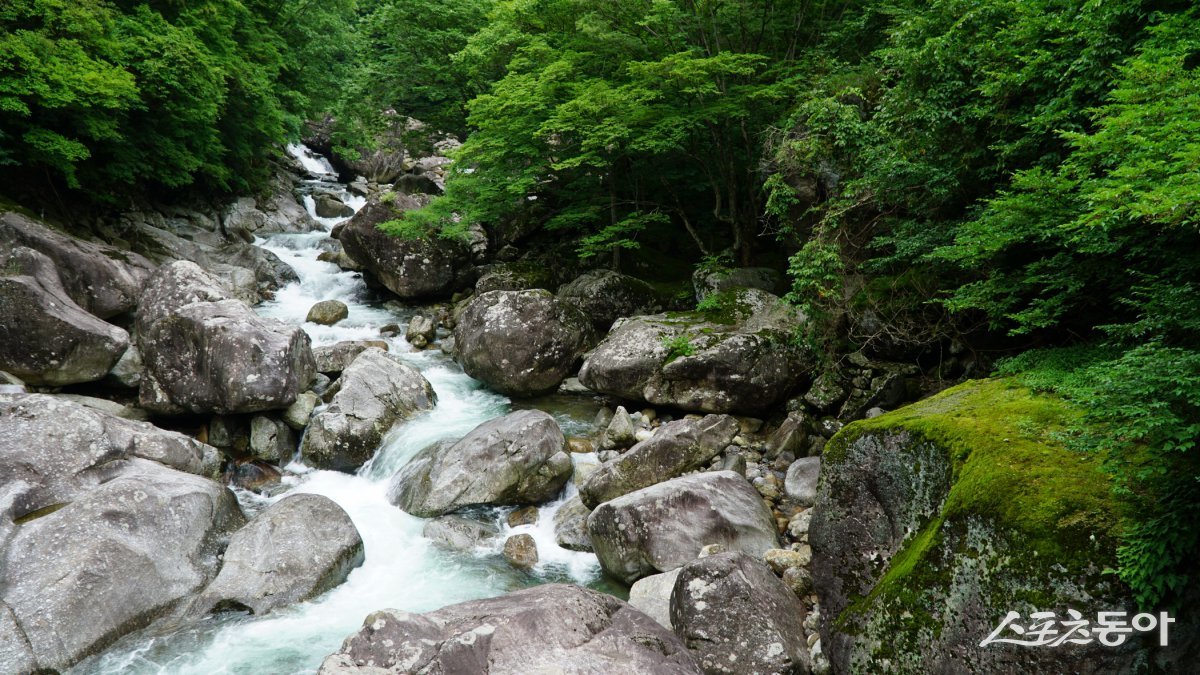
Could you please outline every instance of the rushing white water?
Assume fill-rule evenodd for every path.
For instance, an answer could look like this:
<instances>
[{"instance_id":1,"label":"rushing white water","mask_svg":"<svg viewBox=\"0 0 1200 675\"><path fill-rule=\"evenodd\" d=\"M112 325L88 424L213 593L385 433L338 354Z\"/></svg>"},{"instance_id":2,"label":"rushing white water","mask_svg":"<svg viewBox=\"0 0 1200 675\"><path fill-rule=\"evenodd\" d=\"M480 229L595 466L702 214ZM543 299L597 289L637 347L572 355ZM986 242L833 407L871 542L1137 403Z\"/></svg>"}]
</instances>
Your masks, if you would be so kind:
<instances>
[{"instance_id":1,"label":"rushing white water","mask_svg":"<svg viewBox=\"0 0 1200 675\"><path fill-rule=\"evenodd\" d=\"M414 454L435 441L464 435L480 423L510 411L509 400L486 390L437 350L415 351L402 337L386 338L392 350L428 377L438 397L437 408L394 429L371 462L355 475L311 469L298 462L291 463L286 481L294 487L286 493L267 498L240 490L238 497L250 513L295 492L322 494L344 507L364 540L365 562L341 585L316 599L257 617L235 612L214 616L197 623L128 636L101 657L81 664L76 671L92 673L229 673L262 674L315 672L324 657L338 649L344 637L358 630L367 614L385 608L426 611L464 600L491 596L535 583L561 580L584 584L602 583L595 555L561 549L554 541L553 515L576 490L572 485L557 501L542 507L538 523L509 529L504 520L510 509L487 509L478 515L495 520L503 536L493 547L482 547L473 553L451 553L434 548L421 535L425 520L408 515L388 502L386 495L390 479ZM317 346L352 339L380 339L381 326L406 323L415 310L405 311L390 303L385 307L357 274L316 260L329 229L344 219L316 219L326 230L303 234L275 235L258 243L295 267L300 280L279 291L274 299L258 308L263 315L303 326ZM534 536L541 559L531 574L507 566L500 553L503 537L524 531ZM331 328L304 322L309 309L316 301L338 299L350 306L349 317ZM594 409L557 405L552 398L545 403L570 434L586 428ZM323 166L301 145L291 154L321 170ZM364 203L341 190L339 196L357 211ZM322 188L338 192L339 185L326 183ZM594 456L581 456L578 461L594 461ZM305 199L314 218L312 198Z\"/></svg>"},{"instance_id":2,"label":"rushing white water","mask_svg":"<svg viewBox=\"0 0 1200 675\"><path fill-rule=\"evenodd\" d=\"M286 149L291 156L300 162L304 169L315 178L332 181L337 179L337 172L327 159L314 153L307 147L301 144L289 144Z\"/></svg>"}]
</instances>

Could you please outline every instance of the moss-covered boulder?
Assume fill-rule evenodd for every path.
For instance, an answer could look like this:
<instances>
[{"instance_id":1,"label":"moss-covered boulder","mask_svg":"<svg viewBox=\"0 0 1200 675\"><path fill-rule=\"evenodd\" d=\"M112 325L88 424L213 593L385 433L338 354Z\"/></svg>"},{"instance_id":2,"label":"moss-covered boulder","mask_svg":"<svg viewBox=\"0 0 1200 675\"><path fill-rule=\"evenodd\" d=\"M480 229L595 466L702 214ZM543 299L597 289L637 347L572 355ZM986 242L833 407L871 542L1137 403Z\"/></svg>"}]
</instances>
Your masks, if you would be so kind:
<instances>
[{"instance_id":1,"label":"moss-covered boulder","mask_svg":"<svg viewBox=\"0 0 1200 675\"><path fill-rule=\"evenodd\" d=\"M419 208L428 203L428 195L395 195L387 201L371 201L349 220L338 234L345 253L394 294L403 299L419 299L449 297L454 291L464 287L472 280L471 257L467 244L456 239L433 237L405 237L393 235L378 228L381 224L398 219L407 211Z\"/></svg>"},{"instance_id":2,"label":"moss-covered boulder","mask_svg":"<svg viewBox=\"0 0 1200 675\"><path fill-rule=\"evenodd\" d=\"M783 288L783 276L779 271L769 268L755 267L745 268L697 269L692 278L696 301L702 301L712 295L738 288L752 288L774 293Z\"/></svg>"},{"instance_id":3,"label":"moss-covered boulder","mask_svg":"<svg viewBox=\"0 0 1200 675\"><path fill-rule=\"evenodd\" d=\"M558 288L558 282L550 266L531 261L519 261L498 263L482 268L482 273L475 285L475 294L480 295L493 290L510 291L518 291L532 289L542 289L553 291Z\"/></svg>"},{"instance_id":4,"label":"moss-covered boulder","mask_svg":"<svg viewBox=\"0 0 1200 675\"><path fill-rule=\"evenodd\" d=\"M588 316L598 330L607 330L617 318L660 310L668 304L650 284L634 277L611 270L601 269L588 271L562 287L558 292L558 297L576 306Z\"/></svg>"},{"instance_id":5,"label":"moss-covered boulder","mask_svg":"<svg viewBox=\"0 0 1200 675\"><path fill-rule=\"evenodd\" d=\"M1076 610L1094 622L1098 611L1129 611L1127 590L1105 570L1116 566L1115 550L1122 512L1098 458L1067 449L1056 439L1080 413L1061 399L1038 395L1005 379L969 382L901 410L850 425L831 440L824 453L816 508L810 531L815 586L821 601L823 646L836 672L944 672L967 673L1018 672L1133 672L1133 665L1146 657L1135 637L1117 649L1097 644L1034 648L1007 644L980 645L1012 611L1020 612L1026 626L1032 612Z\"/></svg>"},{"instance_id":6,"label":"moss-covered boulder","mask_svg":"<svg viewBox=\"0 0 1200 675\"><path fill-rule=\"evenodd\" d=\"M580 381L591 390L630 400L706 413L759 414L786 399L812 372L812 360L792 339L804 318L792 307L775 296L756 289L738 289L714 296L693 312L674 312L620 319L613 326L611 332L587 358L580 372Z\"/></svg>"}]
</instances>

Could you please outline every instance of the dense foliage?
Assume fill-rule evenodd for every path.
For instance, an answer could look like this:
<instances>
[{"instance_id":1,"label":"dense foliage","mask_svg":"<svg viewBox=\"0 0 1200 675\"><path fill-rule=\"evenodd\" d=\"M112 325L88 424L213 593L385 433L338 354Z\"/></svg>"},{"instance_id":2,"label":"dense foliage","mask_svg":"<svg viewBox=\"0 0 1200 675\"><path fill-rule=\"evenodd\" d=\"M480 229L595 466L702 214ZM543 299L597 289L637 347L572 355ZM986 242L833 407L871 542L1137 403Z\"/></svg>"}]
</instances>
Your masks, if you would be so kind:
<instances>
[{"instance_id":1,"label":"dense foliage","mask_svg":"<svg viewBox=\"0 0 1200 675\"><path fill-rule=\"evenodd\" d=\"M340 76L349 66L354 0L313 3L307 0L14 0L0 4L0 173L9 189L31 188L45 191L65 186L102 200L115 201L143 192L194 185L211 190L245 190L256 187L265 176L268 163L282 141L297 134L302 120L328 107Z\"/></svg>"},{"instance_id":2,"label":"dense foliage","mask_svg":"<svg viewBox=\"0 0 1200 675\"><path fill-rule=\"evenodd\" d=\"M1094 411L1077 445L1105 454L1121 488L1138 494L1142 508L1130 525L1120 573L1147 606L1176 597L1199 540L1196 429L1200 384L1195 378L1200 240L1197 218L1200 16L1183 2L1038 0L842 2L736 2L510 0L497 3L483 28L446 60L464 83L469 134L445 197L393 227L408 235L434 229L453 236L472 221L571 234L583 257L665 241L707 264L745 264L781 245L791 254L792 297L812 319L806 337L830 354L861 348L904 356L950 341L1009 336L1005 349L1090 343L1086 365L1048 367L1066 358L1038 351L1005 367L1028 370L1038 386L1068 395Z\"/></svg>"},{"instance_id":3,"label":"dense foliage","mask_svg":"<svg viewBox=\"0 0 1200 675\"><path fill-rule=\"evenodd\" d=\"M454 64L454 56L465 47L469 38L484 26L493 0L443 0L433 12L429 3L418 0L361 0L358 36L362 56L343 84L337 112L339 141L346 148L369 147L374 137L393 123L386 111L400 111L446 132L466 134L466 103L482 91L479 83L472 81L463 68Z\"/></svg>"},{"instance_id":4,"label":"dense foliage","mask_svg":"<svg viewBox=\"0 0 1200 675\"><path fill-rule=\"evenodd\" d=\"M708 267L788 261L793 299L810 319L804 337L831 357L859 348L899 359L917 359L953 345L1026 353L1001 368L1079 402L1090 412L1071 443L1106 457L1121 489L1136 497L1119 570L1145 606L1177 600L1200 539L1200 198L1200 11L1188 0L719 0L360 0L11 0L0 5L0 176L7 184L66 188L111 201L162 186L244 191L262 180L269 158L305 119L335 114L337 147L363 149L401 113L464 137L445 195L390 227L403 234L462 235L472 223L570 242L581 256L621 264L625 252L647 247Z\"/></svg>"},{"instance_id":5,"label":"dense foliage","mask_svg":"<svg viewBox=\"0 0 1200 675\"><path fill-rule=\"evenodd\" d=\"M801 2L678 3L637 0L603 3L578 0L518 0L498 3L483 27L452 60L466 82L487 83L486 90L467 104L470 135L458 155L460 165L472 169L455 175L446 196L410 224L456 227L471 222L526 222L576 236L583 256L635 248L651 237L671 237L694 254L704 255L729 245L747 261L760 228L762 186L758 175L764 130L783 112L790 98L799 43L806 30L798 20Z\"/></svg>"}]
</instances>

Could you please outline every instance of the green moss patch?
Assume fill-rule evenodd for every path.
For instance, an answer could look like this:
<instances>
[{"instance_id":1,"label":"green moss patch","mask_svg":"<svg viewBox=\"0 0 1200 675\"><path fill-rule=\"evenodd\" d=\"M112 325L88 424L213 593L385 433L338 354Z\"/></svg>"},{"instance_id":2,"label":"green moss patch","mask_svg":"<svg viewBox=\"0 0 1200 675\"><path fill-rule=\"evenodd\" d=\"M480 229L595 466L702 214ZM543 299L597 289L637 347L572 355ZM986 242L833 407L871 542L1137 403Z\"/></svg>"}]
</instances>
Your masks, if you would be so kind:
<instances>
[{"instance_id":1,"label":"green moss patch","mask_svg":"<svg viewBox=\"0 0 1200 675\"><path fill-rule=\"evenodd\" d=\"M986 522L1013 546L1013 559L1005 564L1010 573L1036 586L1059 574L1065 578L1094 580L1104 568L1115 565L1115 544L1120 530L1122 506L1114 501L1110 477L1101 470L1100 458L1065 448L1060 435L1080 419L1081 412L1063 399L1035 393L1007 379L969 382L897 411L850 425L832 439L824 454L826 463L843 461L851 444L866 435L908 432L916 446L930 444L950 460L952 486L940 513L907 538L869 594L852 602L840 619L844 627L855 615L884 606L903 609L902 618L919 621L936 634L940 627L929 610L930 590L935 594L949 586L953 557L981 555L977 550L947 550L948 541L964 542L968 522ZM1054 601L1049 587L1043 596L994 598L999 603L1022 600L1034 603Z\"/></svg>"}]
</instances>

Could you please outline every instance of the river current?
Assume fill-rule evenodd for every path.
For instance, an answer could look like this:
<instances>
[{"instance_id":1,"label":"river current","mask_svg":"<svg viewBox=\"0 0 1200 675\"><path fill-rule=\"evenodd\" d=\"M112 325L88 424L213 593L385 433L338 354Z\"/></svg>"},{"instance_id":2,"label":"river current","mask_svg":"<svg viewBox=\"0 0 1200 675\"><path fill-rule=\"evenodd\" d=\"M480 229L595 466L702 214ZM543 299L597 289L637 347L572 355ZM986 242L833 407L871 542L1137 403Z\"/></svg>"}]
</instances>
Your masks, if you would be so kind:
<instances>
[{"instance_id":1,"label":"river current","mask_svg":"<svg viewBox=\"0 0 1200 675\"><path fill-rule=\"evenodd\" d=\"M367 614L385 607L420 612L471 599L493 596L532 584L561 581L605 587L595 555L558 548L554 538L553 514L576 490L570 482L558 500L543 506L537 524L511 528L505 523L506 509L491 509L480 513L502 529L496 545L465 554L439 550L421 535L426 520L408 515L388 502L386 494L391 477L417 452L440 439L461 437L482 422L513 410L513 403L464 374L454 361L436 348L415 351L402 336L380 338L380 327L395 323L403 327L420 308L403 306L369 289L360 274L317 259L330 230L345 218L317 218L312 193L330 192L357 211L366 201L339 183L330 164L301 145L288 150L308 171L306 206L321 228L310 233L272 235L256 242L295 268L300 280L278 291L274 299L257 307L259 314L303 327L316 346L361 339L387 340L391 351L422 372L437 391L436 408L395 428L367 465L354 475L313 469L293 460L284 473L288 491L269 497L235 489L248 516L291 493L316 493L332 499L348 512L364 540L365 562L341 585L317 598L260 616L229 612L186 625L156 626L123 639L100 656L81 663L73 673L230 673L259 675L315 672L325 656L338 650L345 637L358 630ZM567 436L589 432L597 405L584 397L551 397L533 404L555 415ZM525 532L534 536L541 560L531 573L511 569L499 551L505 536ZM308 310L316 301L337 299L349 305L349 317L332 327L305 322ZM595 455L574 455L575 462L595 462Z\"/></svg>"}]
</instances>

